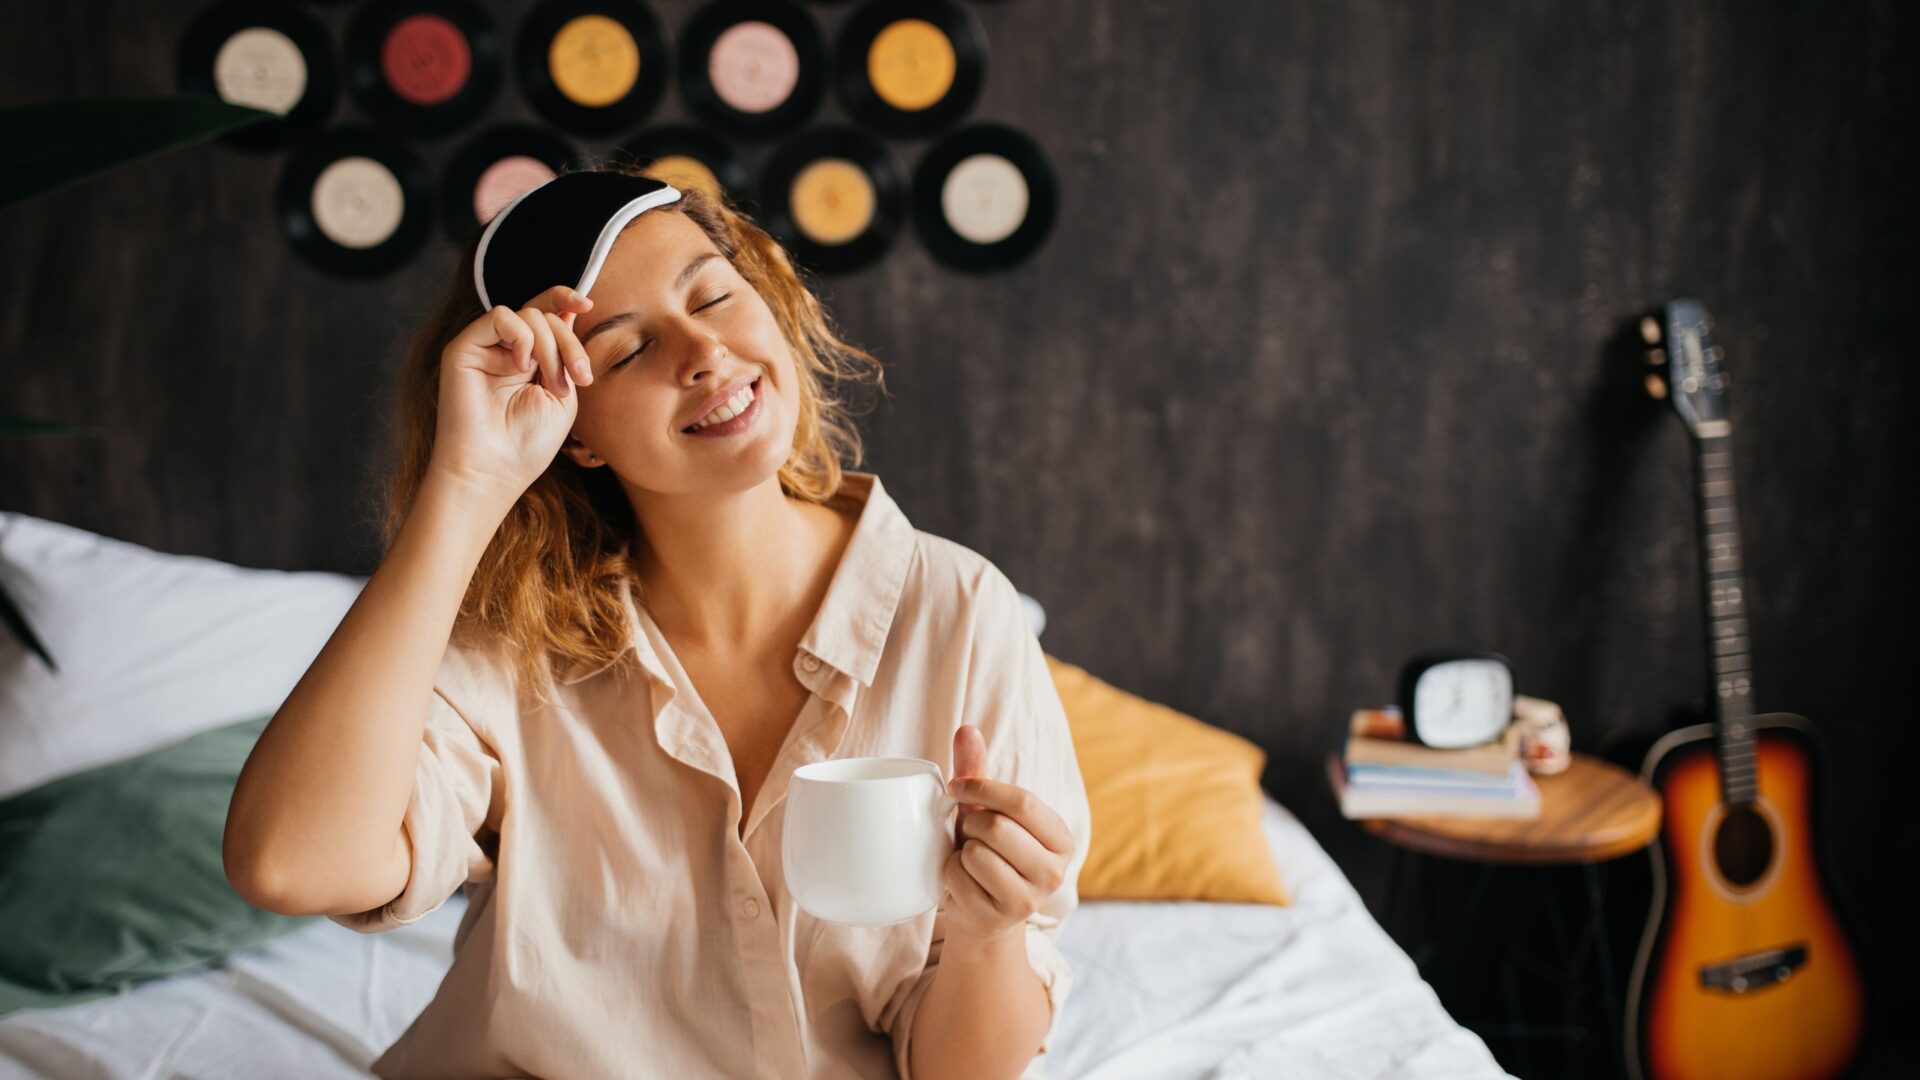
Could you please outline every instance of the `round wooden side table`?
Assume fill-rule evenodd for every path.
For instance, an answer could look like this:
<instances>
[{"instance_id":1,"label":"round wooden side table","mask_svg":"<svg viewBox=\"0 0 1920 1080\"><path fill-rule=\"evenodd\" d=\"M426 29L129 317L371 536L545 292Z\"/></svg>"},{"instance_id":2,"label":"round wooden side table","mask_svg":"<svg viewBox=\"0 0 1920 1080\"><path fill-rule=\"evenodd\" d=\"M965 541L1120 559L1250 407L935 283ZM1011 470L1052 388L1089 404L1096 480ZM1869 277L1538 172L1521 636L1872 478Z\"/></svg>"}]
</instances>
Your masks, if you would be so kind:
<instances>
[{"instance_id":1,"label":"round wooden side table","mask_svg":"<svg viewBox=\"0 0 1920 1080\"><path fill-rule=\"evenodd\" d=\"M1640 851L1654 840L1660 827L1662 806L1657 792L1637 777L1609 761L1575 753L1568 768L1560 774L1533 778L1541 793L1541 816L1532 820L1432 817L1362 819L1365 828L1399 845L1423 853L1473 862L1534 865L1593 864Z\"/></svg>"},{"instance_id":2,"label":"round wooden side table","mask_svg":"<svg viewBox=\"0 0 1920 1080\"><path fill-rule=\"evenodd\" d=\"M1578 866L1585 879L1589 919L1581 947L1565 949L1573 974L1567 977L1570 994L1576 992L1586 951L1592 951L1605 1013L1612 1074L1619 1074L1621 1007L1607 933L1599 864L1643 850L1658 836L1663 809L1657 792L1633 773L1602 759L1576 753L1564 773L1533 778L1541 793L1541 814L1532 820L1455 817L1407 817L1359 819L1364 828L1396 846L1388 884L1389 921L1399 911L1404 861L1409 854L1432 856L1481 865L1449 945L1456 946L1470 928L1495 870L1503 866L1535 867ZM1551 894L1546 894L1546 912L1559 932L1561 915ZM1329 760L1330 777L1344 768L1337 752ZM1516 1035L1530 1034L1525 1025L1508 1024ZM1510 992L1509 1012L1516 1011Z\"/></svg>"}]
</instances>

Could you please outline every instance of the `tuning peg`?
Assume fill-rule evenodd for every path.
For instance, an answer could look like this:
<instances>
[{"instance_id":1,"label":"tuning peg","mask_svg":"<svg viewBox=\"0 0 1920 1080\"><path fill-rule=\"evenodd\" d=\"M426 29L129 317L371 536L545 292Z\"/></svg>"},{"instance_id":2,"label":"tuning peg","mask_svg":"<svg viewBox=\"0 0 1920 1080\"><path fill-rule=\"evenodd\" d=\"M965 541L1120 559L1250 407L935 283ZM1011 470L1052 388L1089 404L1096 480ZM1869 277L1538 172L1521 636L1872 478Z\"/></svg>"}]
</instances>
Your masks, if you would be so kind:
<instances>
[{"instance_id":1,"label":"tuning peg","mask_svg":"<svg viewBox=\"0 0 1920 1080\"><path fill-rule=\"evenodd\" d=\"M1668 394L1668 387L1665 378L1657 374L1647 374L1644 384L1647 392L1655 400L1664 400Z\"/></svg>"},{"instance_id":2,"label":"tuning peg","mask_svg":"<svg viewBox=\"0 0 1920 1080\"><path fill-rule=\"evenodd\" d=\"M1644 342L1649 345L1657 345L1661 342L1662 332L1659 320L1650 315L1642 318L1639 325L1640 334Z\"/></svg>"}]
</instances>

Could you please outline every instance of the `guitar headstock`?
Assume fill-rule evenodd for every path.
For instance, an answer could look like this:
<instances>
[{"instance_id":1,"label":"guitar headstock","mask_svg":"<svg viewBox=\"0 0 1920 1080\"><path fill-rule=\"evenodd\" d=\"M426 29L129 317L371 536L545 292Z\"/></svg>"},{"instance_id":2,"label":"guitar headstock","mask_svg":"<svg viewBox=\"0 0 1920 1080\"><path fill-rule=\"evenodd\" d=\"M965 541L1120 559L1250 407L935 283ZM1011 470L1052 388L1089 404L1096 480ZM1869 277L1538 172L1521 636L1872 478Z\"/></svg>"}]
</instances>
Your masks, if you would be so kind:
<instances>
[{"instance_id":1,"label":"guitar headstock","mask_svg":"<svg viewBox=\"0 0 1920 1080\"><path fill-rule=\"evenodd\" d=\"M1670 400L1695 437L1727 434L1728 430L1727 375L1723 368L1723 350L1712 340L1712 320L1699 301L1681 298L1668 302L1660 311L1642 317L1640 335L1647 347L1645 358L1650 369L1643 382L1651 397Z\"/></svg>"}]
</instances>

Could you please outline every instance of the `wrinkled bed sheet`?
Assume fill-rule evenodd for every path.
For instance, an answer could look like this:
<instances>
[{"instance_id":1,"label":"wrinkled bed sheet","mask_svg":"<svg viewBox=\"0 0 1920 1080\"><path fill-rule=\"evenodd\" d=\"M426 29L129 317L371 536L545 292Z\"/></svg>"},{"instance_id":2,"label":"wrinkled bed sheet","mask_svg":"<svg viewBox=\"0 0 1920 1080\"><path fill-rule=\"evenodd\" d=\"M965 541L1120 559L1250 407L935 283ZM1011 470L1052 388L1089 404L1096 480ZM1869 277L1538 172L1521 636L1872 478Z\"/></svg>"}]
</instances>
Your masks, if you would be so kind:
<instances>
[{"instance_id":1,"label":"wrinkled bed sheet","mask_svg":"<svg viewBox=\"0 0 1920 1080\"><path fill-rule=\"evenodd\" d=\"M1063 927L1059 945L1074 967L1074 987L1046 1070L1052 1080L1252 1080L1256 1078L1506 1078L1481 1039L1452 1020L1410 960L1370 916L1344 875L1292 814L1268 797L1262 825L1296 901L1288 908L1251 904L1084 901ZM359 1078L430 1000L450 960L452 936L467 902L457 893L420 923L379 935L362 935L324 920L200 972L151 982L123 996L0 1017L0 1080L35 1077L84 1080L293 1076Z\"/></svg>"}]
</instances>

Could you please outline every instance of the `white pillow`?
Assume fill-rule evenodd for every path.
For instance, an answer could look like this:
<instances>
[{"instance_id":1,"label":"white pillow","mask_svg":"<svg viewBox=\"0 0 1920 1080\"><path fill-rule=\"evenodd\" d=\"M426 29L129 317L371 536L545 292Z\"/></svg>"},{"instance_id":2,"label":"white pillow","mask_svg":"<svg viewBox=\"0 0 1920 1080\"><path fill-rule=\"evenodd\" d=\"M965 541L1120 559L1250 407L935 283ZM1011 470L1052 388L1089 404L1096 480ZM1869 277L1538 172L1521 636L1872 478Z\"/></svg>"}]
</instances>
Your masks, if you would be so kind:
<instances>
[{"instance_id":1,"label":"white pillow","mask_svg":"<svg viewBox=\"0 0 1920 1080\"><path fill-rule=\"evenodd\" d=\"M248 569L201 557L171 555L25 514L0 512L0 581L58 667L53 672L0 621L0 799L65 775L143 752L214 727L275 712L337 627L367 580L351 575Z\"/></svg>"}]
</instances>

